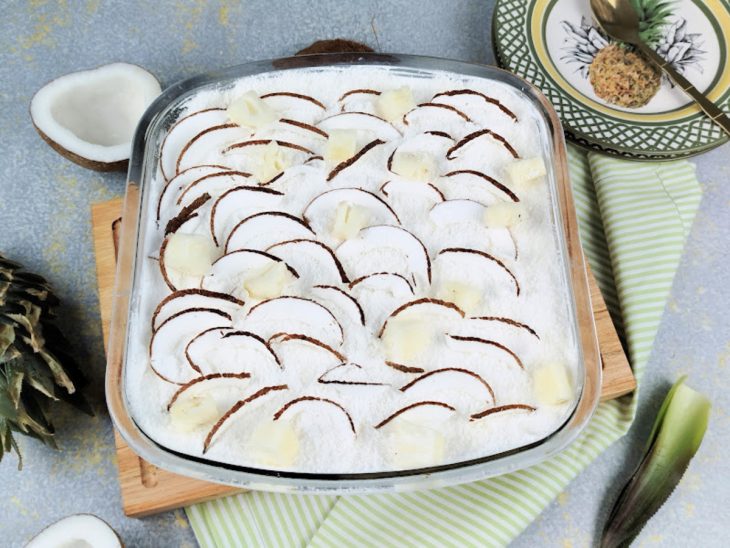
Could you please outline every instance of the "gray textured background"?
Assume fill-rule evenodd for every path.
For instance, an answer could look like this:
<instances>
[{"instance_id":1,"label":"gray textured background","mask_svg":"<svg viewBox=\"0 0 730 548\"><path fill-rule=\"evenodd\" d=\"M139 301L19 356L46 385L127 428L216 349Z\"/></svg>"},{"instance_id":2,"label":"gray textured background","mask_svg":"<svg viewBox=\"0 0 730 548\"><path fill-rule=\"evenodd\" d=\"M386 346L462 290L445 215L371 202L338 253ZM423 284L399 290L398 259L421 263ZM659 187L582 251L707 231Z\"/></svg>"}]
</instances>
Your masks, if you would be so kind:
<instances>
[{"instance_id":1,"label":"gray textured background","mask_svg":"<svg viewBox=\"0 0 730 548\"><path fill-rule=\"evenodd\" d=\"M128 546L190 546L196 543L182 511L139 520L127 519L121 514L110 422L103 403L103 356L90 227L90 203L122 194L125 180L124 174L101 175L83 170L63 159L42 142L33 129L27 111L32 94L47 81L65 73L114 61L136 62L156 74L164 86L207 69L289 54L319 38L345 36L368 43L382 51L425 54L478 62L493 62L490 27L493 2L473 0L363 1L236 1L70 0L64 1L3 1L0 36L0 251L49 277L64 303L60 315L74 351L92 378L91 397L98 412L94 419L57 407L58 439L63 450L56 452L24 439L20 441L26 460L24 471L18 473L14 456L0 463L0 545L19 546L44 525L71 513L92 512L106 519L119 531ZM730 303L730 171L727 160L729 145L695 159L705 194L667 307L645 383L637 420L628 437L615 444L569 487L514 544L518 546L590 546L623 480L637 458L667 385L682 373L690 373L692 385L711 396L714 403L711 425L703 445L678 490L641 535L638 545L687 546L727 546L730 499L730 461L725 454L730 441L729 393L730 329L726 316Z\"/></svg>"}]
</instances>

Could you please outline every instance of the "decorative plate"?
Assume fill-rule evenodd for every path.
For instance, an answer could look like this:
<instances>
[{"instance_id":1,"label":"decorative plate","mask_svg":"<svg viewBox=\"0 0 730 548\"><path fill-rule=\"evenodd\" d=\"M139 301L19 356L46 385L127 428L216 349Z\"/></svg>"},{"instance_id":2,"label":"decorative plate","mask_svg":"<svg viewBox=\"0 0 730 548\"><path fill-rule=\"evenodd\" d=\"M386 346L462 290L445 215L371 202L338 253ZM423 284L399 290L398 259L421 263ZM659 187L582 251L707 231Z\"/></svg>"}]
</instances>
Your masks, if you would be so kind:
<instances>
[{"instance_id":1,"label":"decorative plate","mask_svg":"<svg viewBox=\"0 0 730 548\"><path fill-rule=\"evenodd\" d=\"M493 20L493 37L498 64L536 84L554 105L571 140L585 147L635 159L668 159L693 155L727 142L728 138L689 98L682 90L641 63L651 76L641 97L633 102L646 102L640 106L631 108L617 104L630 102L622 95L614 94L598 81L595 89L592 83L591 68L595 75L612 71L618 62L624 66L627 56L637 56L629 49L611 43L593 21L588 0L497 0ZM730 65L727 58L730 35L730 0L631 0L640 12L642 37L658 52L725 111L730 111Z\"/></svg>"}]
</instances>

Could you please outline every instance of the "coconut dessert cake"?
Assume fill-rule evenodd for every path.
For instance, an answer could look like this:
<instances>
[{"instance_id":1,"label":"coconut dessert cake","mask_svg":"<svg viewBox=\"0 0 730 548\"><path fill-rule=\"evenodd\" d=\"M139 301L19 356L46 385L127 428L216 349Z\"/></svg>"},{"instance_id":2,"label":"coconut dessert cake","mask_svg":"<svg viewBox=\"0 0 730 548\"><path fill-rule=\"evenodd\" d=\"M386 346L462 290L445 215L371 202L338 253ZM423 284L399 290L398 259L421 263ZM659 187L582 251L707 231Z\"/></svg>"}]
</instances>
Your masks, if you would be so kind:
<instances>
[{"instance_id":1,"label":"coconut dessert cake","mask_svg":"<svg viewBox=\"0 0 730 548\"><path fill-rule=\"evenodd\" d=\"M430 467L476 459L531 444L555 432L570 415L580 391L581 366L555 213L546 171L545 130L531 103L509 87L487 79L437 72L415 75L381 67L358 67L286 70L242 78L226 88L203 89L191 96L159 144L155 176L145 190L135 288L130 316L125 386L132 417L147 435L164 447L211 461L261 469L314 473L380 472Z\"/></svg>"}]
</instances>

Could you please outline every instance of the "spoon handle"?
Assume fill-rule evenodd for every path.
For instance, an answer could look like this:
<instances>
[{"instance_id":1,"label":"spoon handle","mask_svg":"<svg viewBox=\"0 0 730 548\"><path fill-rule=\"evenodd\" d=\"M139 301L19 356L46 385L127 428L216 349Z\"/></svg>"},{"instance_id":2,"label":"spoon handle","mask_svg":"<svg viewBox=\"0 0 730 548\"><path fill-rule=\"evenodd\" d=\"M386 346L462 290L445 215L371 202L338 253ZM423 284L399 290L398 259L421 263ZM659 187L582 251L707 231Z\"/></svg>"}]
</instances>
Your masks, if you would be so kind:
<instances>
[{"instance_id":1,"label":"spoon handle","mask_svg":"<svg viewBox=\"0 0 730 548\"><path fill-rule=\"evenodd\" d=\"M694 100L707 115L730 136L730 118L716 105L705 95L701 92L682 75L667 61L660 56L651 48L643 42L640 41L635 44L649 59L657 65L681 88Z\"/></svg>"}]
</instances>

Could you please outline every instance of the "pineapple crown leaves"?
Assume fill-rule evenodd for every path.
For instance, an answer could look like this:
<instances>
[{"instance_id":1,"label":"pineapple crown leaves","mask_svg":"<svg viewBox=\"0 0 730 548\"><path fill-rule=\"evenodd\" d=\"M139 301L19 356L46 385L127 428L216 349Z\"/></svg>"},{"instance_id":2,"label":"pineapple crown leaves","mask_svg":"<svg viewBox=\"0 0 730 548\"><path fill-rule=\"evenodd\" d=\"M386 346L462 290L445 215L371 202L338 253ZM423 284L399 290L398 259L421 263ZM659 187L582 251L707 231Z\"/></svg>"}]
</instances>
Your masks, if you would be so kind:
<instances>
[{"instance_id":1,"label":"pineapple crown leaves","mask_svg":"<svg viewBox=\"0 0 730 548\"><path fill-rule=\"evenodd\" d=\"M639 21L639 35L650 46L654 47L662 40L664 29L669 23L669 17L673 14L674 8L672 0L630 0L638 15Z\"/></svg>"},{"instance_id":2,"label":"pineapple crown leaves","mask_svg":"<svg viewBox=\"0 0 730 548\"><path fill-rule=\"evenodd\" d=\"M21 265L6 259L0 254L0 461L5 453L17 452L21 468L22 460L14 432L35 438L52 447L56 447L50 409L52 402L62 400L87 413L92 414L91 408L77 389L86 383L77 364L65 350L69 345L60 331L52 322L58 302L45 278L21 270Z\"/></svg>"}]
</instances>

